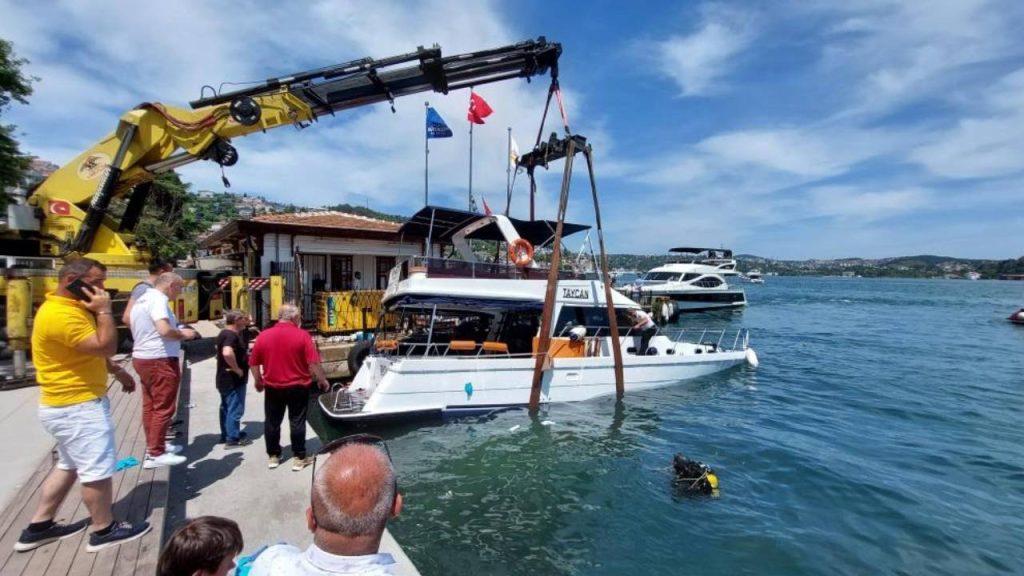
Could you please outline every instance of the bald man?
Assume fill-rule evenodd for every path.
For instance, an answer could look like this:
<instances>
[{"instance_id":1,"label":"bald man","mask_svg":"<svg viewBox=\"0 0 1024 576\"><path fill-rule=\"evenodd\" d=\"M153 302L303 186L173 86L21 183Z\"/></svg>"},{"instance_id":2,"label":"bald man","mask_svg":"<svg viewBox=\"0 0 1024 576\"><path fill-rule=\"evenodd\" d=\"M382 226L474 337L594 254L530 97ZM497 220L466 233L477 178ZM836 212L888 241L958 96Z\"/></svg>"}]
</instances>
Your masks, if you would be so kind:
<instances>
[{"instance_id":1,"label":"bald man","mask_svg":"<svg viewBox=\"0 0 1024 576\"><path fill-rule=\"evenodd\" d=\"M307 527L313 535L313 543L304 551L297 547L285 544L272 546L264 550L253 563L249 576L278 575L319 575L342 574L378 575L393 574L396 564L391 554L379 552L380 543L388 520L397 516L402 508L402 497L397 491L397 480L393 466L383 444L348 443L322 457L323 463L315 469L310 506L306 511Z\"/></svg>"}]
</instances>

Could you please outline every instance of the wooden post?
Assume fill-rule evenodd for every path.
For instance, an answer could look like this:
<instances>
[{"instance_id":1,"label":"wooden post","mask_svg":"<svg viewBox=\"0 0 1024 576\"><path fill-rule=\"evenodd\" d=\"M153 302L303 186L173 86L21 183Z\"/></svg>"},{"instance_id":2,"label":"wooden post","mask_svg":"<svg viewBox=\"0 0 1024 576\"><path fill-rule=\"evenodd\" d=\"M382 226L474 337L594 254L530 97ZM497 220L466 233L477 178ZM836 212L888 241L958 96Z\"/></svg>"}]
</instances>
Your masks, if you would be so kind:
<instances>
[{"instance_id":1,"label":"wooden post","mask_svg":"<svg viewBox=\"0 0 1024 576\"><path fill-rule=\"evenodd\" d=\"M568 142L556 227L552 247L552 254L548 276L546 292L534 371L530 398L528 407L531 412L537 411L539 407L540 393L543 375L550 343L550 335L552 324L552 317L559 275L561 244L564 220L566 214L573 161L576 149L576 142L571 137Z\"/></svg>"},{"instance_id":2,"label":"wooden post","mask_svg":"<svg viewBox=\"0 0 1024 576\"><path fill-rule=\"evenodd\" d=\"M601 278L604 289L608 313L609 328L614 342L612 346L616 387L616 395L619 400L624 396L624 381L621 344L611 285L608 280L608 263L604 240L596 181L594 176L592 147L588 144L583 151L587 164L592 191L601 260Z\"/></svg>"}]
</instances>

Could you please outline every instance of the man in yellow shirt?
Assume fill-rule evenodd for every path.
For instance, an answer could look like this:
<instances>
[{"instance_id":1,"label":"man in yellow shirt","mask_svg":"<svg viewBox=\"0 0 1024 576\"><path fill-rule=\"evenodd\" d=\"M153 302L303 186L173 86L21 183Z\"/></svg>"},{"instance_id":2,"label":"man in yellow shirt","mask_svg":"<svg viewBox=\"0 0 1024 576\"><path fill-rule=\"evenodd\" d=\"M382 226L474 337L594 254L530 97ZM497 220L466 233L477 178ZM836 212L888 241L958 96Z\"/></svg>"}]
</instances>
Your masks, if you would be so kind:
<instances>
[{"instance_id":1,"label":"man in yellow shirt","mask_svg":"<svg viewBox=\"0 0 1024 576\"><path fill-rule=\"evenodd\" d=\"M22 533L14 548L18 551L26 551L77 534L91 525L86 551L93 552L141 537L152 528L147 522L132 524L114 521L112 513L112 477L115 471L116 457L113 424L106 392L108 370L128 393L134 391L135 383L130 374L109 359L116 351L117 332L112 313L110 295L105 291L106 267L94 260L83 258L67 262L58 273L58 289L47 296L35 317L32 336L33 359L40 389L40 419L43 426L57 441L58 463L43 482L39 503L29 525ZM55 513L77 480L81 483L82 499L92 518L70 524L54 523Z\"/></svg>"}]
</instances>

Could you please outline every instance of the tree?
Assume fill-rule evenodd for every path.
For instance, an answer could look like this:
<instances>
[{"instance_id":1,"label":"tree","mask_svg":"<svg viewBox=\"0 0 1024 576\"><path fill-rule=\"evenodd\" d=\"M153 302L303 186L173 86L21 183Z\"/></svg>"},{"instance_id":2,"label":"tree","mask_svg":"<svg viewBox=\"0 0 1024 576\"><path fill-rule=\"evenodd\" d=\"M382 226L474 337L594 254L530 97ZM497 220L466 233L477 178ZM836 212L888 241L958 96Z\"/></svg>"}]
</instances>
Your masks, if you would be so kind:
<instances>
[{"instance_id":1,"label":"tree","mask_svg":"<svg viewBox=\"0 0 1024 576\"><path fill-rule=\"evenodd\" d=\"M0 38L0 118L13 101L28 105L28 98L32 93L31 81L35 79L24 76L21 70L22 65L27 64L29 60L17 58L14 53L13 46L9 41ZM0 190L20 185L30 162L30 158L22 154L14 137L16 126L0 124ZM8 199L6 194L0 194L0 208L6 207Z\"/></svg>"},{"instance_id":2,"label":"tree","mask_svg":"<svg viewBox=\"0 0 1024 576\"><path fill-rule=\"evenodd\" d=\"M153 255L163 259L173 260L186 258L195 251L198 246L197 237L207 228L207 223L201 222L197 214L196 198L189 193L190 184L183 182L174 171L158 174L154 180L150 196L135 229L135 236L138 244L147 247ZM122 216L127 203L126 199L117 199L111 205L111 213L119 220Z\"/></svg>"}]
</instances>

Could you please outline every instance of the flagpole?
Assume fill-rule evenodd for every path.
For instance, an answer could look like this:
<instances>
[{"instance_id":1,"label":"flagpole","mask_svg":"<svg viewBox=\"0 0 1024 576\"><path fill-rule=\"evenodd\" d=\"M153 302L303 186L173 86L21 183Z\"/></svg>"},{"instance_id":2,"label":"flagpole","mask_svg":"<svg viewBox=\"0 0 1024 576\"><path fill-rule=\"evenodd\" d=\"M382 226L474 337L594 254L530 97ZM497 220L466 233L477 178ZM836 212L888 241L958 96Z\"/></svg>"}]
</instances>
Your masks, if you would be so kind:
<instances>
[{"instance_id":1,"label":"flagpole","mask_svg":"<svg viewBox=\"0 0 1024 576\"><path fill-rule=\"evenodd\" d=\"M505 214L507 217L509 213L511 198L511 127L507 127L507 155L506 160L507 164L506 173L506 178L507 200Z\"/></svg>"},{"instance_id":2,"label":"flagpole","mask_svg":"<svg viewBox=\"0 0 1024 576\"><path fill-rule=\"evenodd\" d=\"M429 163L428 157L429 155L429 132L425 127L424 131L425 141L425 154L424 158L425 162L424 177L424 184L425 206L429 205L428 183ZM427 114L429 110L429 101L425 101L425 114Z\"/></svg>"},{"instance_id":3,"label":"flagpole","mask_svg":"<svg viewBox=\"0 0 1024 576\"><path fill-rule=\"evenodd\" d=\"M469 142L470 143L469 150L469 176L468 199L468 210L472 212L473 206L472 184L473 168L473 127L474 123L470 121Z\"/></svg>"}]
</instances>

